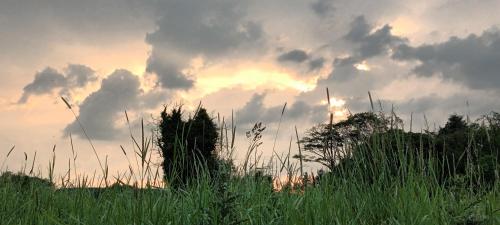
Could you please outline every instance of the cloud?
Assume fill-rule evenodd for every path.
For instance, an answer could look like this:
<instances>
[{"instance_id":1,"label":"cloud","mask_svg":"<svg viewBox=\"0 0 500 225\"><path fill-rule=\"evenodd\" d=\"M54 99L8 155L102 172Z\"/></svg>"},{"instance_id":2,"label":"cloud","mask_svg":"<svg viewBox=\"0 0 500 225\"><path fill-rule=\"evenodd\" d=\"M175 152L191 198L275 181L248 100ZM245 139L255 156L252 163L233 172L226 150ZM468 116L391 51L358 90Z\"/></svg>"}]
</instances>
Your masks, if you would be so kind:
<instances>
[{"instance_id":1,"label":"cloud","mask_svg":"<svg viewBox=\"0 0 500 225\"><path fill-rule=\"evenodd\" d=\"M124 110L146 109L156 107L160 101L164 100L165 95L157 92L153 92L145 93L140 87L140 82L139 77L126 70L120 69L114 72L102 81L100 89L90 94L82 103L79 108L79 113L78 117L90 138L97 140L112 140L124 132L115 123L123 114ZM67 135L70 133L84 137L84 133L79 124L78 121L74 121L64 129L64 134Z\"/></svg>"},{"instance_id":2,"label":"cloud","mask_svg":"<svg viewBox=\"0 0 500 225\"><path fill-rule=\"evenodd\" d=\"M71 86L78 87L83 87L87 85L87 84L96 80L97 80L97 78L95 74L95 71L91 69L91 68L84 65L76 64L70 64L65 70L67 83Z\"/></svg>"},{"instance_id":3,"label":"cloud","mask_svg":"<svg viewBox=\"0 0 500 225\"><path fill-rule=\"evenodd\" d=\"M352 57L348 57L344 58L336 58L333 63L334 69L329 75L326 80L328 80L331 82L345 82L353 79L361 73L361 71L360 71L353 66L357 63L358 63L358 60Z\"/></svg>"},{"instance_id":4,"label":"cloud","mask_svg":"<svg viewBox=\"0 0 500 225\"><path fill-rule=\"evenodd\" d=\"M320 17L324 17L335 10L335 8L333 5L333 0L318 0L310 4L312 10L316 13L315 14L319 16Z\"/></svg>"},{"instance_id":5,"label":"cloud","mask_svg":"<svg viewBox=\"0 0 500 225\"><path fill-rule=\"evenodd\" d=\"M252 124L257 122L270 123L275 123L279 122L282 111L284 105L279 105L267 107L264 104L264 100L267 94L263 93L261 94L254 94L252 97L243 107L236 111L235 116L237 124L241 124L245 125ZM322 116L327 112L326 106L320 105L311 105L307 102L300 100L296 100L292 105L288 105L286 109L284 114L283 121L285 121L301 119L305 120L314 118L318 113L319 111Z\"/></svg>"},{"instance_id":6,"label":"cloud","mask_svg":"<svg viewBox=\"0 0 500 225\"><path fill-rule=\"evenodd\" d=\"M354 42L361 42L364 38L368 36L372 29L372 26L369 24L364 16L357 16L350 24L350 29L348 33L344 36L345 39Z\"/></svg>"},{"instance_id":7,"label":"cloud","mask_svg":"<svg viewBox=\"0 0 500 225\"><path fill-rule=\"evenodd\" d=\"M389 49L403 43L407 42L406 38L399 37L392 34L391 31L392 27L387 24L380 28L373 31L373 26L369 24L366 20L364 16L359 16L351 22L349 32L343 38L353 43L357 46L354 53L354 57L358 58L359 61L383 54L388 52Z\"/></svg>"},{"instance_id":8,"label":"cloud","mask_svg":"<svg viewBox=\"0 0 500 225\"><path fill-rule=\"evenodd\" d=\"M18 104L25 104L31 96L36 95L52 94L55 89L60 89L60 94L68 96L72 88L83 88L88 84L92 82L98 80L94 70L84 65L74 64L69 64L63 71L63 73L61 73L54 68L48 67L41 71L35 74L34 80L29 84L24 87L22 97L18 100Z\"/></svg>"},{"instance_id":9,"label":"cloud","mask_svg":"<svg viewBox=\"0 0 500 225\"><path fill-rule=\"evenodd\" d=\"M295 49L287 52L280 55L277 59L280 62L288 62L301 63L305 61L309 58L309 55L304 51L299 49Z\"/></svg>"},{"instance_id":10,"label":"cloud","mask_svg":"<svg viewBox=\"0 0 500 225\"><path fill-rule=\"evenodd\" d=\"M406 38L393 35L391 32L391 27L387 24L377 29L367 21L364 16L358 16L349 23L348 29L341 39L347 41L347 49L351 52L346 56L338 56L333 59L332 66L332 70L327 77L322 77L316 81L319 89L314 91L323 93L323 87L329 87L336 92L337 95L343 97L356 97L365 96L367 91L375 89L385 85L393 79L397 79L398 75L403 69L389 58L389 54L391 50L400 44L407 42ZM370 64L376 65L372 69Z\"/></svg>"},{"instance_id":11,"label":"cloud","mask_svg":"<svg viewBox=\"0 0 500 225\"><path fill-rule=\"evenodd\" d=\"M390 59L386 57L378 57L371 59L364 64L365 68L360 65L355 58L348 57L337 57L332 63L333 70L325 77L320 77L316 83L316 88L308 93L301 94L305 100L312 100L323 99L325 95L325 88L328 87L331 95L346 101L348 105L357 99L366 98L368 91L374 91L382 89L386 87L396 80L406 79L409 67ZM362 107L368 109L369 104L365 105Z\"/></svg>"},{"instance_id":12,"label":"cloud","mask_svg":"<svg viewBox=\"0 0 500 225\"><path fill-rule=\"evenodd\" d=\"M231 54L236 54L242 49L255 47L263 37L263 31L260 24L246 18L246 7L244 2L224 0L174 0L160 3L158 7L164 11L161 17L156 23L157 29L153 32L147 34L146 42L152 46L152 51L147 64L147 71L156 75L161 86L167 89L190 89L196 80L183 70L189 67L190 59L201 56L207 62L212 62L223 56L225 57Z\"/></svg>"},{"instance_id":13,"label":"cloud","mask_svg":"<svg viewBox=\"0 0 500 225\"><path fill-rule=\"evenodd\" d=\"M397 47L393 55L393 59L404 61L416 61L420 64L413 68L413 72L421 76L440 76L444 79L460 83L472 89L489 89L500 90L500 32L497 28L484 31L481 35L471 34L465 38L453 37L444 42L433 44L425 44L420 46L414 47L404 44Z\"/></svg>"},{"instance_id":14,"label":"cloud","mask_svg":"<svg viewBox=\"0 0 500 225\"><path fill-rule=\"evenodd\" d=\"M309 70L312 71L317 70L323 68L325 60L323 57L318 57L320 58L313 59L309 61Z\"/></svg>"},{"instance_id":15,"label":"cloud","mask_svg":"<svg viewBox=\"0 0 500 225\"><path fill-rule=\"evenodd\" d=\"M146 71L150 73L157 73L158 81L163 88L175 90L175 89L186 90L192 88L194 85L194 80L188 74L184 73L180 67L183 63L176 64L167 60L161 60L158 56L153 54L148 59Z\"/></svg>"},{"instance_id":16,"label":"cloud","mask_svg":"<svg viewBox=\"0 0 500 225\"><path fill-rule=\"evenodd\" d=\"M308 63L304 65L308 68L304 71L306 72L316 71L317 70L323 68L325 60L323 57L321 57L313 58L313 56L305 51L300 49L294 49L288 51L281 54L277 57L277 61L282 64L287 65L294 64L301 65L304 63Z\"/></svg>"},{"instance_id":17,"label":"cloud","mask_svg":"<svg viewBox=\"0 0 500 225\"><path fill-rule=\"evenodd\" d=\"M73 34L70 39L82 40L86 40L90 39L94 40L105 39L109 41L116 41L116 39L125 37L139 31L145 31L145 27L149 27L153 20L154 16L154 1L128 0L109 0L105 1L95 0L88 0L84 1L76 0L35 0L17 1L7 0L5 1L0 1L0 13L10 31L26 34L38 31L45 31L36 34L38 39L55 39L68 41L68 34ZM3 23L0 23L0 27L4 28ZM23 41L24 38L17 38ZM95 35L97 33L102 35Z\"/></svg>"},{"instance_id":18,"label":"cloud","mask_svg":"<svg viewBox=\"0 0 500 225\"><path fill-rule=\"evenodd\" d=\"M123 43L142 40L146 32L154 28L154 23L156 16L155 0L148 1L140 0L53 0L25 0L21 1L11 0L1 0L0 5L0 29L2 33L0 37L0 48L2 52L0 56L0 64L6 63L27 68L36 65L53 64L51 61L54 57L58 59L66 58L70 55L61 56L61 47L78 47L79 51L83 48L88 47L99 50L102 46L109 47Z\"/></svg>"},{"instance_id":19,"label":"cloud","mask_svg":"<svg viewBox=\"0 0 500 225\"><path fill-rule=\"evenodd\" d=\"M433 94L418 98L414 98L397 102L398 108L406 114L413 112L419 114L429 114L433 116L433 120L438 122L444 119L442 115L446 116L453 113L466 114L475 117L485 114L500 107L500 104L495 97L492 97L491 93L479 92L474 92L467 94L459 93L444 97Z\"/></svg>"}]
</instances>

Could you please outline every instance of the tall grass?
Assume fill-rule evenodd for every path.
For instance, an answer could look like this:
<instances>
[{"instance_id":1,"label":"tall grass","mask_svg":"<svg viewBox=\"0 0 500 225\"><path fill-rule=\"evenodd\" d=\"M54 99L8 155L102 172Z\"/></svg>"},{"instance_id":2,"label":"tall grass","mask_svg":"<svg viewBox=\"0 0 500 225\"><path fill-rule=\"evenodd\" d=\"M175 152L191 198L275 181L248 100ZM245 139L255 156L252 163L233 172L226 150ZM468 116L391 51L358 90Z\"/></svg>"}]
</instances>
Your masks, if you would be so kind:
<instances>
[{"instance_id":1,"label":"tall grass","mask_svg":"<svg viewBox=\"0 0 500 225\"><path fill-rule=\"evenodd\" d=\"M129 164L129 170L109 178L106 159L102 165L102 177L76 174L76 154L70 159L68 172L60 179L64 181L58 188L31 181L26 177L4 173L0 178L0 224L93 224L316 224L500 224L500 186L497 182L490 189L474 186L479 190L472 190L470 185L461 183L451 187L440 184L436 162L422 154L424 140L420 140L416 154L407 154L406 144L409 140L403 133L382 134L374 137L359 150L370 154L362 154L345 164L339 165L337 174L314 179L303 172L303 161L291 161L292 138L286 155L275 154L268 162L263 162L259 155L258 148L261 144L260 138L264 127L258 123L248 137L250 141L245 162L226 172L226 176L212 177L207 173L192 184L181 189L171 188L162 179L152 160L153 148L152 143L153 137L146 134L143 121L141 124L141 137L137 138L130 132L135 166L131 159L130 153L123 145L120 150ZM223 118L219 123L220 132L219 157L231 161L234 148L235 126L232 119L230 128ZM55 151L54 145L53 157L49 163L49 180L54 181ZM297 130L295 130L299 154L302 154ZM177 144L180 152L184 146L182 139ZM72 160L74 178L70 180ZM470 169L473 177L479 171ZM400 165L395 171L392 164ZM389 146L388 140L397 142ZM14 146L7 155L6 160L13 151ZM258 165L267 165L264 170ZM285 106L280 117L284 117ZM127 113L127 124L131 125ZM204 167L200 166L201 174Z\"/></svg>"}]
</instances>

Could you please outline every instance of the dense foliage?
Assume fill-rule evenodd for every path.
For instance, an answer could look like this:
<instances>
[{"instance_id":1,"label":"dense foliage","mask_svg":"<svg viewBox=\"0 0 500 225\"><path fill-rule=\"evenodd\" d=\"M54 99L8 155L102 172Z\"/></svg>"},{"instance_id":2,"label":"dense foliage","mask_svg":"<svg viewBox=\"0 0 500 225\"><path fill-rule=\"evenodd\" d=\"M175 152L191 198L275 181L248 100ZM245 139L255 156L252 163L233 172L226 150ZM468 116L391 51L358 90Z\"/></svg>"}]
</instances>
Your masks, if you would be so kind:
<instances>
[{"instance_id":1,"label":"dense foliage","mask_svg":"<svg viewBox=\"0 0 500 225\"><path fill-rule=\"evenodd\" d=\"M212 119L208 114L205 108L199 107L192 118L185 120L183 118L182 108L178 107L171 110L170 114L165 107L161 115L161 120L159 124L159 135L158 143L163 157L163 161L162 165L167 182L174 186L185 185L202 174L202 171L207 170L213 175L217 169L217 157L215 153L215 149L218 135L216 126Z\"/></svg>"},{"instance_id":2,"label":"dense foliage","mask_svg":"<svg viewBox=\"0 0 500 225\"><path fill-rule=\"evenodd\" d=\"M365 181L371 182L382 175L388 178L387 175L400 179L411 170L417 170L423 173L431 173L440 184L451 183L459 179L472 185L490 185L497 181L500 167L500 118L499 114L494 112L474 122L468 122L460 115L451 115L445 125L435 132L425 131L418 133L404 131L398 124L393 122L400 120L396 118L392 119L385 118L382 114L362 113L349 116L347 120L334 124L329 125L320 124L309 130L308 135L301 140L305 147L304 159L321 163L337 174L343 172L356 171L356 176L360 176ZM383 175L381 171L390 172Z\"/></svg>"}]
</instances>

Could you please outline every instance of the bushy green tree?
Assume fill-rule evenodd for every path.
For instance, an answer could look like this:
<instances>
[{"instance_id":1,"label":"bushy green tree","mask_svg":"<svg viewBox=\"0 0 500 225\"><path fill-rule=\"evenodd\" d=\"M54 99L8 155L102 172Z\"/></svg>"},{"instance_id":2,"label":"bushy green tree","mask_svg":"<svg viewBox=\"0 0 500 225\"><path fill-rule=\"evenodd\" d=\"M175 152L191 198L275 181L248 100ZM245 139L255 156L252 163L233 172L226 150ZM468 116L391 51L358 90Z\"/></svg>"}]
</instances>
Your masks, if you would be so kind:
<instances>
[{"instance_id":1,"label":"bushy green tree","mask_svg":"<svg viewBox=\"0 0 500 225\"><path fill-rule=\"evenodd\" d=\"M213 175L217 169L217 157L215 151L218 135L216 125L203 107L199 107L192 118L184 119L183 116L182 107L177 107L168 112L166 108L162 111L159 125L159 133L158 144L163 157L163 161L162 165L165 178L170 185L175 186L180 186L188 184L191 181L201 175Z\"/></svg>"}]
</instances>

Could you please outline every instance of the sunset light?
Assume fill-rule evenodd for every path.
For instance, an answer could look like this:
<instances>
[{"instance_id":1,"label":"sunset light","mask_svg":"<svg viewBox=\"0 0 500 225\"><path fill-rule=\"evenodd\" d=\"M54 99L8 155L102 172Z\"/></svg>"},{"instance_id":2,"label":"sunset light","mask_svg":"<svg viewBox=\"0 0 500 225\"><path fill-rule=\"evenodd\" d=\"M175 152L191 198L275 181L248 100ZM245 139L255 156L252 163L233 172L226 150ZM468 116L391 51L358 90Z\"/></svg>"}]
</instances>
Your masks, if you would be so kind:
<instances>
[{"instance_id":1,"label":"sunset light","mask_svg":"<svg viewBox=\"0 0 500 225\"><path fill-rule=\"evenodd\" d=\"M371 0L0 0L0 225L57 224L239 225L448 224L500 224L500 0L427 0L423 1Z\"/></svg>"},{"instance_id":2,"label":"sunset light","mask_svg":"<svg viewBox=\"0 0 500 225\"><path fill-rule=\"evenodd\" d=\"M315 80L305 81L294 78L289 74L281 71L273 70L249 69L242 69L240 68L236 71L229 71L225 70L220 73L217 71L211 71L212 75L205 75L199 78L196 84L208 94L224 88L239 86L245 89L255 89L259 88L264 89L275 89L279 90L292 89L299 92L306 92L315 88Z\"/></svg>"},{"instance_id":3,"label":"sunset light","mask_svg":"<svg viewBox=\"0 0 500 225\"><path fill-rule=\"evenodd\" d=\"M354 64L354 67L359 70L362 71L370 71L371 69L369 65L367 63L363 61L362 63Z\"/></svg>"},{"instance_id":4,"label":"sunset light","mask_svg":"<svg viewBox=\"0 0 500 225\"><path fill-rule=\"evenodd\" d=\"M345 108L346 102L346 101L342 99L334 97L330 97L330 102L329 109L327 113L327 120L329 120L330 113L331 114L332 114L334 118L335 121L339 121L344 119L347 118L348 114L348 110L349 109ZM327 105L328 105L328 101L324 100L320 102L322 103L320 104Z\"/></svg>"}]
</instances>

